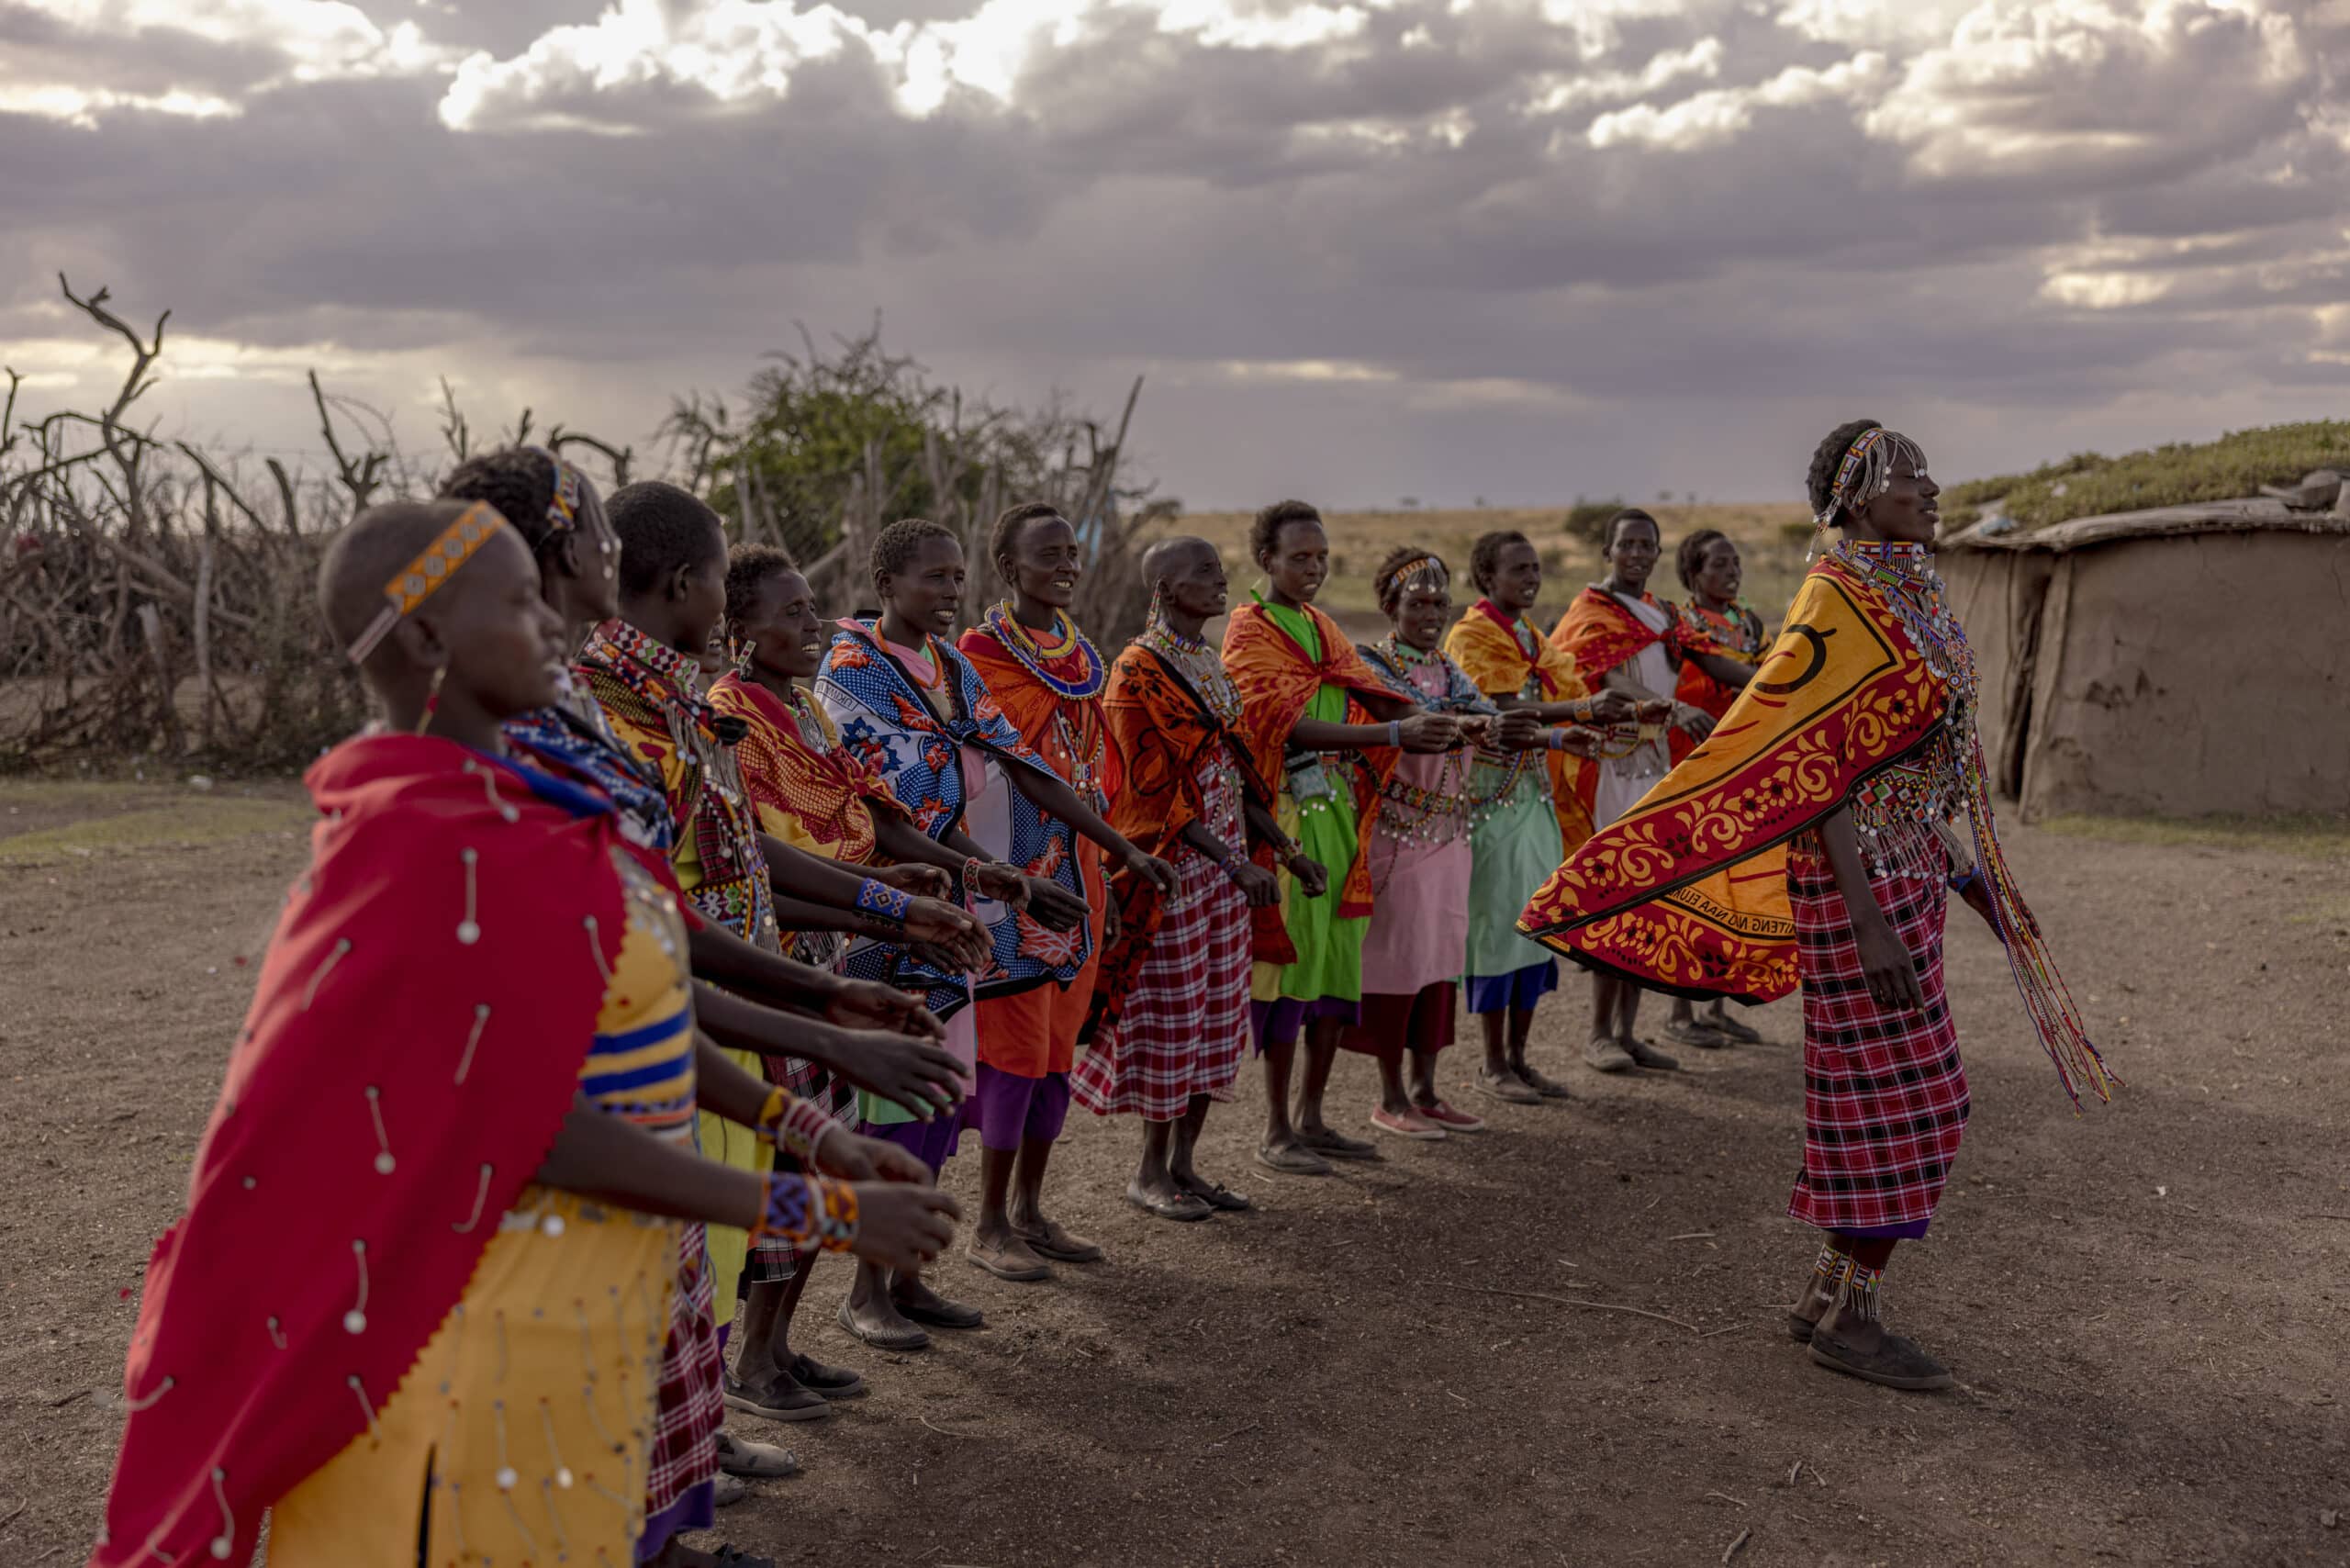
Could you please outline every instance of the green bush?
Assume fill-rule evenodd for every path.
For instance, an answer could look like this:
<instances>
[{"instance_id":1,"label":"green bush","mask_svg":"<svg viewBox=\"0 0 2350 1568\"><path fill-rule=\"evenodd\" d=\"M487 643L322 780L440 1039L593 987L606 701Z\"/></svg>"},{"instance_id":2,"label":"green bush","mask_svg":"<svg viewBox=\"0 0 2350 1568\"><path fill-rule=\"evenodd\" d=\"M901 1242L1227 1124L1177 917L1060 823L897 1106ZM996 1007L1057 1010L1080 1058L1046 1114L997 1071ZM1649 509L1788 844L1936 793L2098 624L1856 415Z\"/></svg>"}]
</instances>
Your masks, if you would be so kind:
<instances>
[{"instance_id":1,"label":"green bush","mask_svg":"<svg viewBox=\"0 0 2350 1568\"><path fill-rule=\"evenodd\" d=\"M2115 458L2087 452L2024 474L1974 480L1951 487L1942 497L1946 528L1971 524L1993 500L2025 528L2043 527L2078 518L2252 496L2265 484L2285 484L2321 467L2350 467L2350 421L2321 420L2241 431L2207 443L2172 443Z\"/></svg>"},{"instance_id":2,"label":"green bush","mask_svg":"<svg viewBox=\"0 0 2350 1568\"><path fill-rule=\"evenodd\" d=\"M1603 543L1603 533L1607 521L1629 504L1620 498L1589 500L1578 497L1565 516L1562 527L1570 536L1595 545Z\"/></svg>"}]
</instances>

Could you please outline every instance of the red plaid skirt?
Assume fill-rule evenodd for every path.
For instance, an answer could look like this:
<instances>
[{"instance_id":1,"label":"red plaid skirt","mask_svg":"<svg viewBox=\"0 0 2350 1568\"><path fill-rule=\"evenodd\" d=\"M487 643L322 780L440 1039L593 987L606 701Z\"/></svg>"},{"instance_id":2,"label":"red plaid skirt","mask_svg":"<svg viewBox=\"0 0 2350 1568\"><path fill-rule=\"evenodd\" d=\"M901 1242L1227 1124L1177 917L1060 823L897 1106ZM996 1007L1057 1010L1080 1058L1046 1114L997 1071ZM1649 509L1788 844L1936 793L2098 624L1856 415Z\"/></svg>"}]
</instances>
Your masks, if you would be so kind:
<instances>
[{"instance_id":1,"label":"red plaid skirt","mask_svg":"<svg viewBox=\"0 0 2350 1568\"><path fill-rule=\"evenodd\" d=\"M1882 1010L1869 996L1845 902L1818 850L1800 841L1788 854L1788 881L1802 983L1805 1081L1805 1148L1787 1213L1801 1223L1832 1231L1919 1224L1932 1217L1956 1156L1969 1112L1969 1093L1946 999L1942 948L1949 894L1943 880L1896 876L1874 880L1871 889L1914 962L1925 1006L1916 1014Z\"/></svg>"},{"instance_id":2,"label":"red plaid skirt","mask_svg":"<svg viewBox=\"0 0 2350 1568\"><path fill-rule=\"evenodd\" d=\"M701 1224L681 1226L678 1288L673 1292L670 1329L661 1365L656 1428L651 1448L646 1487L647 1518L657 1515L696 1486L716 1475L716 1437L725 1415L721 1383L722 1360L713 1316L713 1287Z\"/></svg>"},{"instance_id":3,"label":"red plaid skirt","mask_svg":"<svg viewBox=\"0 0 2350 1568\"><path fill-rule=\"evenodd\" d=\"M1249 1039L1250 911L1227 874L1184 845L1173 853L1179 885L1121 1015L1099 1036L1073 1070L1069 1081L1074 1100L1099 1114L1136 1114L1156 1122L1183 1115L1193 1094L1227 1101ZM1222 823L1215 828L1227 844L1240 842L1236 821L1228 836Z\"/></svg>"}]
</instances>

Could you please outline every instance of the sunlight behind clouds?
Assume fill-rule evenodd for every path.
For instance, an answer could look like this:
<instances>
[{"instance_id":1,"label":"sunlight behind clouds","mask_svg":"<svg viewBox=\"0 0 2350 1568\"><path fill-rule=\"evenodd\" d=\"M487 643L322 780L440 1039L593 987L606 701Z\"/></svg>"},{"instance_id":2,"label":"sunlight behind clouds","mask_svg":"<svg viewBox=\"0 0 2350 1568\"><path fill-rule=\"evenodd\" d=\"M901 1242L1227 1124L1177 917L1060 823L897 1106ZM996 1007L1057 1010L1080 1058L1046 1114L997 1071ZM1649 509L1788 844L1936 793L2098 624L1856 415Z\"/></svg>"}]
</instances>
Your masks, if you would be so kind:
<instances>
[{"instance_id":1,"label":"sunlight behind clouds","mask_svg":"<svg viewBox=\"0 0 2350 1568\"><path fill-rule=\"evenodd\" d=\"M407 408L428 398L436 364L475 385L520 387L649 430L675 388L733 386L798 319L823 332L888 310L897 342L1006 396L1091 390L1151 373L1154 454L1189 493L1237 499L1280 470L1232 433L1294 420L1313 463L1378 492L1555 488L1560 462L1664 462L1645 420L1708 422L1700 481L1763 494L1783 482L1773 428L1925 400L2039 458L2046 442L2114 443L2104 425L2167 406L2327 412L2349 388L2334 308L2349 293L2350 6L2340 0L0 0L0 160L13 196L0 300L13 342L54 339L53 274L62 267L260 357L187 364L207 399L266 401L286 356L319 352ZM1889 318L1914 323L1910 353L1886 356L1873 329Z\"/></svg>"}]
</instances>

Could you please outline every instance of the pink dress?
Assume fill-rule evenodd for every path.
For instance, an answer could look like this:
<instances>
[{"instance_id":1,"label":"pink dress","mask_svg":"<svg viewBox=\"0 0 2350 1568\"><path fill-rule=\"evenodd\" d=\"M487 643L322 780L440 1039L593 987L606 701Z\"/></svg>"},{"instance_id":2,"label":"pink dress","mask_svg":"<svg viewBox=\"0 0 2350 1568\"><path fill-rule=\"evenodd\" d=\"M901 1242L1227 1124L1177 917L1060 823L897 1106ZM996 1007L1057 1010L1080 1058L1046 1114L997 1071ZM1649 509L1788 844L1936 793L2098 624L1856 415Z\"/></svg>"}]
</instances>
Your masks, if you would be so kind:
<instances>
[{"instance_id":1,"label":"pink dress","mask_svg":"<svg viewBox=\"0 0 2350 1568\"><path fill-rule=\"evenodd\" d=\"M1364 994L1410 996L1429 986L1458 980L1465 965L1472 859L1466 804L1472 753L1466 750L1435 755L1404 755L1382 800L1367 860L1375 901L1361 958ZM1447 682L1440 664L1412 668L1412 681L1433 700L1443 697Z\"/></svg>"}]
</instances>

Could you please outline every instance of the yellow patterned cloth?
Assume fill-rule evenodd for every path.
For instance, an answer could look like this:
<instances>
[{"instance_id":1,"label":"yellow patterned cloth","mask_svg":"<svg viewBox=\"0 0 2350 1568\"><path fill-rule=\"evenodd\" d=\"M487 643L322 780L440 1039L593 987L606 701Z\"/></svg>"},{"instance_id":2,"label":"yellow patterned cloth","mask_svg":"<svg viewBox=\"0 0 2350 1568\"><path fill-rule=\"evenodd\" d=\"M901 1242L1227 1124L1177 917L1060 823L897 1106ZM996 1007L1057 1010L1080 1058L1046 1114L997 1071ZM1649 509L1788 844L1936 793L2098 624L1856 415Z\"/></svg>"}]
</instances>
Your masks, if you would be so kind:
<instances>
[{"instance_id":1,"label":"yellow patterned cloth","mask_svg":"<svg viewBox=\"0 0 2350 1568\"><path fill-rule=\"evenodd\" d=\"M530 1184L506 1214L475 1216L496 1230L469 1286L367 1431L275 1504L272 1516L267 1568L391 1568L532 1562L630 1564L642 1526L660 1366L677 1274L678 1225ZM579 1080L590 1102L673 1141L689 1141L695 1092L690 1007L676 901L631 863L622 865L630 919ZM422 1557L416 1520L385 1530L354 1529L395 1497L414 1497L425 1513Z\"/></svg>"},{"instance_id":2,"label":"yellow patterned cloth","mask_svg":"<svg viewBox=\"0 0 2350 1568\"><path fill-rule=\"evenodd\" d=\"M1912 649L1880 596L1832 556L1817 564L1797 592L1785 628L1751 682L1708 737L1617 822L1590 836L1532 897L1518 929L1591 968L1628 976L1645 986L1695 997L1720 995L1759 1003L1786 994L1797 985L1795 932L1784 876L1783 846L1841 805L1859 784L1935 740L1949 700L1945 685Z\"/></svg>"}]
</instances>

